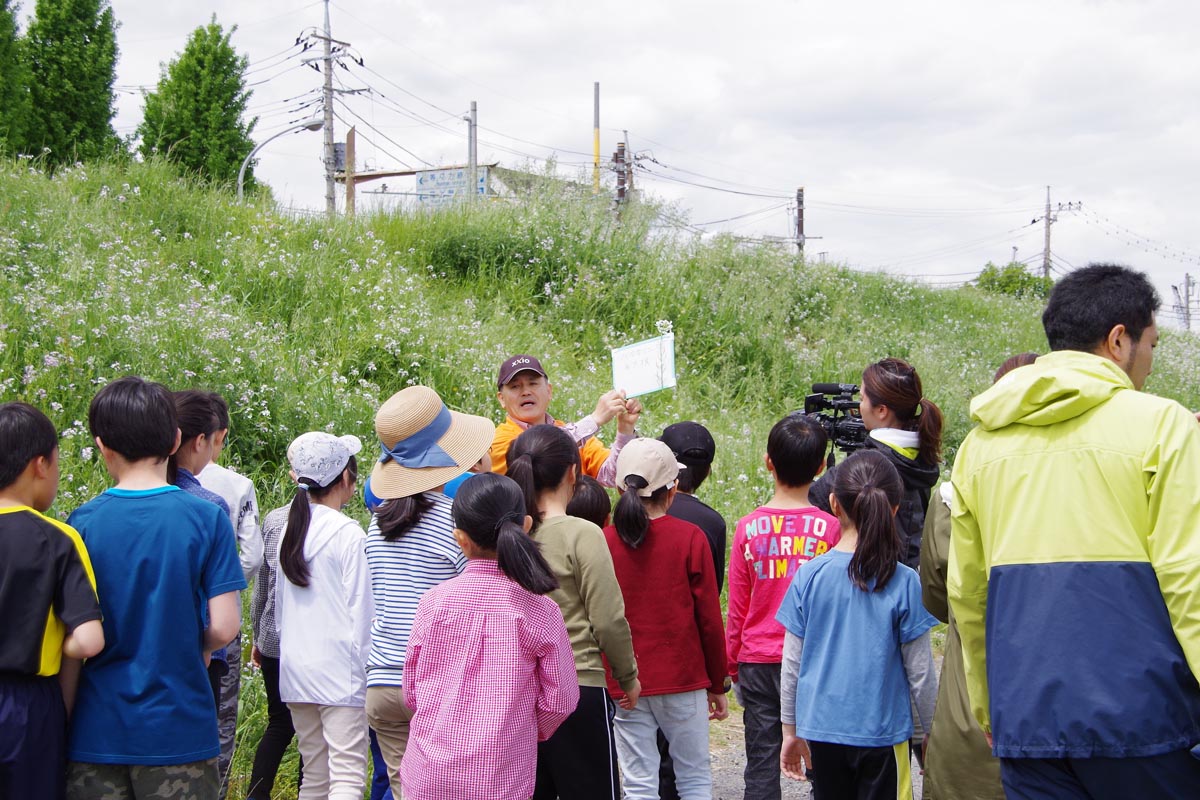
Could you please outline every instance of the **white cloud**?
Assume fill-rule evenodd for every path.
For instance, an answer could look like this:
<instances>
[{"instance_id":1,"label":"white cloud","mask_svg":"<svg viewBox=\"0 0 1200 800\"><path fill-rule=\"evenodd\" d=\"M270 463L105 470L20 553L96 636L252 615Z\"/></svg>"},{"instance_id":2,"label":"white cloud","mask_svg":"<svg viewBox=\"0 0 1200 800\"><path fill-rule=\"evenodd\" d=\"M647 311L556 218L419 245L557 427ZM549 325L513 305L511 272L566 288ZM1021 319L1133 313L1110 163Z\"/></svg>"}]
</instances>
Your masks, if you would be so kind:
<instances>
[{"instance_id":1,"label":"white cloud","mask_svg":"<svg viewBox=\"0 0 1200 800\"><path fill-rule=\"evenodd\" d=\"M592 148L592 82L602 82L602 155L607 159L624 129L636 150L695 174L669 173L680 180L789 195L806 186L808 232L826 237L808 247L854 265L893 264L904 273L941 275L975 271L986 261L1040 255L1041 227L1005 234L1040 216L1047 183L1057 201L1082 201L1089 214L1063 213L1054 229L1054 251L1063 266L1095 259L1121 260L1151 272L1163 293L1199 264L1144 251L1163 241L1200 253L1192 218L1200 115L1194 101L1200 67L1193 41L1200 9L1185 0L1139 2L858 2L767 0L744 4L651 0L631 5L457 0L394 2L336 0L331 11L335 38L351 41L367 66L336 71L347 87L371 86L376 95L346 96L338 114L360 128L360 162L379 167L394 165L401 145L436 165L465 160L465 125L456 118L479 101L481 158L519 164L526 154L544 159L555 147L564 170L584 169ZM257 63L286 48L303 28L322 24L321 3L269 0L250 5L220 0L200 9L143 0L116 0L121 52L118 85L151 84L191 31L216 12L219 23L240 25L233 42ZM265 147L258 173L285 203L321 208L320 135L305 132ZM259 141L305 113L282 101L320 86L320 75L302 66L277 74L295 60L255 73L254 105L260 109ZM638 186L691 207L694 222L734 217L784 200L728 194L640 176ZM783 209L728 224L740 233L789 235L792 224ZM117 128L129 133L140 119L140 98L122 93ZM1154 242L1117 236L1126 227Z\"/></svg>"}]
</instances>

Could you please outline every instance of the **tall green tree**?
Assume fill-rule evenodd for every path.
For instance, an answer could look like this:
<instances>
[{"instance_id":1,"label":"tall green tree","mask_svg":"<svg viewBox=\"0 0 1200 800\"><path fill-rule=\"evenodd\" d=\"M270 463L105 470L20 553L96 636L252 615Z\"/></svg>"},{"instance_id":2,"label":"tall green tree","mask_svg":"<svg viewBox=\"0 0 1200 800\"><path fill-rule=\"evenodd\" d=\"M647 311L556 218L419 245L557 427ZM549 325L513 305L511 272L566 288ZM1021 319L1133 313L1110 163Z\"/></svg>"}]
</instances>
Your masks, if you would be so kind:
<instances>
[{"instance_id":1,"label":"tall green tree","mask_svg":"<svg viewBox=\"0 0 1200 800\"><path fill-rule=\"evenodd\" d=\"M193 31L182 53L165 67L156 90L146 96L144 118L137 132L141 139L140 152L147 157L157 153L214 182L231 183L236 180L241 164L254 147L250 134L257 120L243 121L250 93L245 87L245 73L249 58L237 54L230 41L236 26L225 32L214 17L209 24Z\"/></svg>"},{"instance_id":2,"label":"tall green tree","mask_svg":"<svg viewBox=\"0 0 1200 800\"><path fill-rule=\"evenodd\" d=\"M22 52L22 41L18 35L16 19L20 6L7 0L0 0L0 152L12 152L22 149L25 144L24 135L30 118L31 108L28 71Z\"/></svg>"},{"instance_id":3,"label":"tall green tree","mask_svg":"<svg viewBox=\"0 0 1200 800\"><path fill-rule=\"evenodd\" d=\"M57 163L93 158L113 152L120 145L110 122L115 114L113 88L117 53L115 17L108 0L37 0L34 17L29 26L24 48L29 69L32 106L31 122L26 138L29 150L49 148L48 159Z\"/></svg>"}]
</instances>

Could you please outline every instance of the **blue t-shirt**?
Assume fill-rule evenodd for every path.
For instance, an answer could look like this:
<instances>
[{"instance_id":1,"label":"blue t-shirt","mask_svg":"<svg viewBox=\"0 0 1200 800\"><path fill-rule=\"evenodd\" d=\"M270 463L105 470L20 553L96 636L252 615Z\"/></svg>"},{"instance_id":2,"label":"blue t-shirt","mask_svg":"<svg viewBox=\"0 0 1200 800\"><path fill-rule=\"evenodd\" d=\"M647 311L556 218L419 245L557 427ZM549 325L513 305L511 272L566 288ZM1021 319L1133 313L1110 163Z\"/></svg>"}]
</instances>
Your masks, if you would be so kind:
<instances>
[{"instance_id":1,"label":"blue t-shirt","mask_svg":"<svg viewBox=\"0 0 1200 800\"><path fill-rule=\"evenodd\" d=\"M775 618L790 632L804 640L796 698L796 735L804 739L865 747L887 747L910 739L913 729L909 687L899 645L915 640L938 623L922 605L920 581L915 570L897 563L896 572L881 592L866 592L853 585L847 572L852 553L832 550L800 566Z\"/></svg>"},{"instance_id":2,"label":"blue t-shirt","mask_svg":"<svg viewBox=\"0 0 1200 800\"><path fill-rule=\"evenodd\" d=\"M175 765L211 758L219 754L215 705L203 659L204 599L245 588L230 519L214 504L199 499L173 486L141 491L111 489L76 510L68 520L82 535L94 565L106 644L101 654L86 661L81 675L68 746L68 759L91 763L146 765Z\"/></svg>"}]
</instances>

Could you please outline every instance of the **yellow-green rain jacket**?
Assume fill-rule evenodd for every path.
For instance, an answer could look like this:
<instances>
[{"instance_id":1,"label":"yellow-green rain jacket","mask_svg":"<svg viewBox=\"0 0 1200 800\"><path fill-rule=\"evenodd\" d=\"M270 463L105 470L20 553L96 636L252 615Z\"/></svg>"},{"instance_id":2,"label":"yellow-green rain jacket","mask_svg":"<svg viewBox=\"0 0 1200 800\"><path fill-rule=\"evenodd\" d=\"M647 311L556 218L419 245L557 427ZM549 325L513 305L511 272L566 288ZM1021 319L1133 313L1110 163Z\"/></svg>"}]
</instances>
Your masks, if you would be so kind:
<instances>
[{"instance_id":1,"label":"yellow-green rain jacket","mask_svg":"<svg viewBox=\"0 0 1200 800\"><path fill-rule=\"evenodd\" d=\"M1200 496L1200 428L1195 417L1176 402L1136 391L1126 374L1112 361L1078 351L1057 351L1014 371L972 401L970 414L978 425L964 440L955 462L948 593L960 635L973 714L993 739L999 757L1137 757L1171 752L1200 743Z\"/></svg>"}]
</instances>

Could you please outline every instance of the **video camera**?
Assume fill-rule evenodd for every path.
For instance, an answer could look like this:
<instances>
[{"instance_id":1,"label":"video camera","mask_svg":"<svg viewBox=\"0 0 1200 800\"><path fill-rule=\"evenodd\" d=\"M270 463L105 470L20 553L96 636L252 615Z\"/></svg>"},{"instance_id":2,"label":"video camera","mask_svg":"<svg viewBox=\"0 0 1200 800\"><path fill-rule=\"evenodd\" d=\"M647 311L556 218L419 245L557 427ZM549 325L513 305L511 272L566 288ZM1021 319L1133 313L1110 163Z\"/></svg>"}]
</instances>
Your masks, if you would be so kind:
<instances>
[{"instance_id":1,"label":"video camera","mask_svg":"<svg viewBox=\"0 0 1200 800\"><path fill-rule=\"evenodd\" d=\"M804 414L818 421L826 433L832 445L846 453L851 453L866 446L867 431L859 412L858 384L816 383L812 385L812 393L805 397ZM829 467L833 465L834 456L831 450Z\"/></svg>"}]
</instances>

